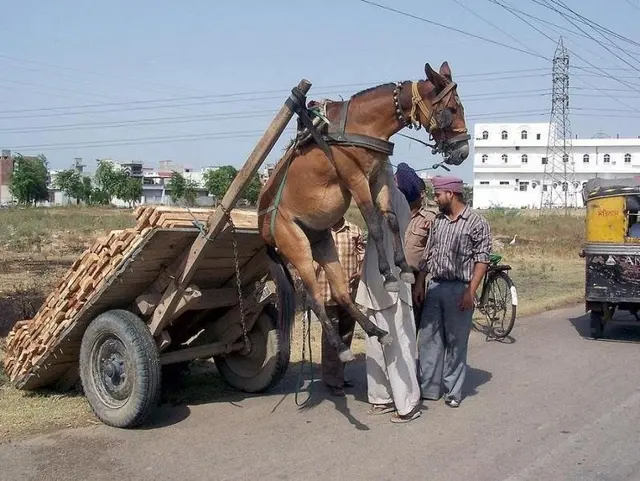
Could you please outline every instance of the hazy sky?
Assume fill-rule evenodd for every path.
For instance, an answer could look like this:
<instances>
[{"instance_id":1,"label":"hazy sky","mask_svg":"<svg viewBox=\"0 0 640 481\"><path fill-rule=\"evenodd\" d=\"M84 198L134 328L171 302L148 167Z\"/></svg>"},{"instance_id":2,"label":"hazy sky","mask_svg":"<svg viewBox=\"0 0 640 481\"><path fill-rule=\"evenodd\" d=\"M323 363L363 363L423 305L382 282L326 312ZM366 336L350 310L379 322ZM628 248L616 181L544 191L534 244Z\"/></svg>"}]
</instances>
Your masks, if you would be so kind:
<instances>
[{"instance_id":1,"label":"hazy sky","mask_svg":"<svg viewBox=\"0 0 640 481\"><path fill-rule=\"evenodd\" d=\"M151 166L168 159L196 168L209 165L241 165L293 86L303 77L314 83L308 98L346 98L359 90L387 81L423 78L425 61L437 69L445 59L449 62L466 109L470 130L477 121L534 122L548 120L551 101L551 60L561 31L571 53L571 118L574 135L590 137L597 131L634 137L640 135L640 47L573 19L575 25L543 5L558 7L560 0L378 0L378 3L507 45L501 46L356 0L292 1L176 1L154 0L95 2L72 0L57 2L1 0L2 26L0 48L0 146L25 154L45 153L54 169L70 167L74 157L82 157L92 171L97 157L142 161ZM637 0L563 0L566 6L620 35L639 41L640 5ZM435 159L426 148L397 137L393 163L405 161L417 168L429 167ZM552 38L546 38L495 2L539 18L523 17ZM471 159L453 172L470 180ZM274 160L291 134L286 134L269 159Z\"/></svg>"}]
</instances>

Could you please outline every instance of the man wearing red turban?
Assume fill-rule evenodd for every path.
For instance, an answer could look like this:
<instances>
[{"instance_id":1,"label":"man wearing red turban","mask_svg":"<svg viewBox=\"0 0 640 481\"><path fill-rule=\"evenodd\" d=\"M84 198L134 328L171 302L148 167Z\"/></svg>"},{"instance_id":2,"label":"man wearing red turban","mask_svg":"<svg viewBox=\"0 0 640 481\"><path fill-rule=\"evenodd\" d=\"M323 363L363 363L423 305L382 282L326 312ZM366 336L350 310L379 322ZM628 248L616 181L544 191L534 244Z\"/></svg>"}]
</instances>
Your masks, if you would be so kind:
<instances>
[{"instance_id":1,"label":"man wearing red turban","mask_svg":"<svg viewBox=\"0 0 640 481\"><path fill-rule=\"evenodd\" d=\"M474 307L474 296L487 269L492 241L490 228L486 220L468 206L464 200L462 179L446 176L437 176L432 179L435 199L440 211L434 220L414 289L414 302L424 303L418 334L419 373L422 398L437 401L444 392L446 405L457 408L462 400L466 366L468 339L471 327ZM425 296L425 280L427 273L431 275Z\"/></svg>"}]
</instances>

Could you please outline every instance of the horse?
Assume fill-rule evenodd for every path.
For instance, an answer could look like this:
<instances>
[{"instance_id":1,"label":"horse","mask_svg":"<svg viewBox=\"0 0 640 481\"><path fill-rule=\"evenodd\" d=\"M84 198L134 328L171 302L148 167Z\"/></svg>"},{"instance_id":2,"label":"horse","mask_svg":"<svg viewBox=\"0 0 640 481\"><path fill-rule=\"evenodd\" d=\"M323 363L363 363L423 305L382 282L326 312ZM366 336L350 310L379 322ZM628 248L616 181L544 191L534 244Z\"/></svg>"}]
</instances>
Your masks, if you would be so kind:
<instances>
[{"instance_id":1,"label":"horse","mask_svg":"<svg viewBox=\"0 0 640 481\"><path fill-rule=\"evenodd\" d=\"M393 273L384 252L382 221L387 221L393 236L394 260L401 281L411 284L416 280L406 261L398 222L391 205L390 189L394 181L389 159L395 146L388 139L406 127L420 129L423 125L434 143L432 153L442 152L446 164L460 165L469 155L469 139L462 105L448 63L444 62L437 73L427 62L424 67L426 80L386 83L358 92L345 101L326 100L316 106L314 125L305 132L299 118L299 132L275 167L273 173L260 191L258 202L258 228L277 275L284 275L293 293L291 278L284 260L296 269L308 293L312 310L320 321L330 345L338 350L340 360L345 363L355 358L333 328L325 311L313 264L314 259L325 271L333 299L355 319L369 337L374 336L384 345L391 342L390 335L370 321L356 306L349 295L348 282L340 264L330 228L344 216L353 198L361 213L376 247L380 274L384 277L384 288L390 292L399 292L399 281ZM279 289L288 284L279 276ZM304 108L306 114L313 110Z\"/></svg>"}]
</instances>

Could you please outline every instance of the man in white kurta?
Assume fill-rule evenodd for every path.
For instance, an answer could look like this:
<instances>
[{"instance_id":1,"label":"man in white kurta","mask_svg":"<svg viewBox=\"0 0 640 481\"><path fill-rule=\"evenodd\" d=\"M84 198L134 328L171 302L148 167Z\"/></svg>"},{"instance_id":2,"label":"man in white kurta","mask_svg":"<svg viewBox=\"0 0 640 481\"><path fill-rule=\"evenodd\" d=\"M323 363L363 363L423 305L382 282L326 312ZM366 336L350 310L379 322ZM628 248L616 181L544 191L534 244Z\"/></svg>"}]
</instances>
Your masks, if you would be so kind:
<instances>
[{"instance_id":1,"label":"man in white kurta","mask_svg":"<svg viewBox=\"0 0 640 481\"><path fill-rule=\"evenodd\" d=\"M392 338L391 344L383 347L376 337L366 337L366 360L368 391L368 400L373 406L369 414L380 414L393 413L391 420L395 422L406 422L415 419L421 415L420 404L420 390L417 378L416 351L416 330L412 305L411 285L399 279L400 269L394 265L392 233L387 222L382 221L385 251L394 274L399 280L400 288L399 292L389 292L385 290L382 276L379 271L377 253L373 239L369 236L366 247L361 280L355 302L366 308L368 318L382 329L387 330ZM409 206L403 194L393 184L392 189L392 203L400 228L400 236L404 239L404 233L411 217Z\"/></svg>"}]
</instances>

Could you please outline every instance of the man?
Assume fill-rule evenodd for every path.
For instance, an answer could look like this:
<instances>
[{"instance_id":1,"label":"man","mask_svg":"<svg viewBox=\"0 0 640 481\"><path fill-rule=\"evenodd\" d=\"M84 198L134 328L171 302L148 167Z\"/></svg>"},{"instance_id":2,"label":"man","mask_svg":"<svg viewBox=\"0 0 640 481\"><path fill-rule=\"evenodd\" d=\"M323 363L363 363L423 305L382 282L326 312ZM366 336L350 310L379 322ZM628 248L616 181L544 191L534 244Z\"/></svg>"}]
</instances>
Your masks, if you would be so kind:
<instances>
[{"instance_id":1,"label":"man","mask_svg":"<svg viewBox=\"0 0 640 481\"><path fill-rule=\"evenodd\" d=\"M368 399L372 406L368 414L377 415L392 413L391 422L402 423L411 421L421 416L420 403L420 392L417 376L416 353L416 332L412 309L411 286L400 280L400 292L389 292L384 288L383 279L378 268L378 257L374 241L370 234L365 252L362 276L355 301L366 308L367 316L380 328L388 331L392 338L391 345L382 346L376 338L366 337L366 359L368 394ZM404 235L410 216L409 206L405 198L395 185L390 185L390 193L392 206L397 217L401 235ZM382 225L385 250L388 261L395 275L399 277L400 269L396 267L393 258L392 232L385 220Z\"/></svg>"},{"instance_id":2,"label":"man","mask_svg":"<svg viewBox=\"0 0 640 481\"><path fill-rule=\"evenodd\" d=\"M395 178L396 184L407 200L411 213L411 217L404 238L404 250L407 261L417 278L420 262L426 245L429 228L437 213L437 209L430 205L429 199L425 207L425 183L409 165L403 162L398 164ZM413 309L417 330L421 317L422 305L414 302Z\"/></svg>"},{"instance_id":3,"label":"man","mask_svg":"<svg viewBox=\"0 0 640 481\"><path fill-rule=\"evenodd\" d=\"M420 381L422 398L432 400L440 399L444 386L445 402L451 407L458 407L462 400L462 389L465 377L468 341L474 307L474 295L487 269L492 242L490 228L485 219L466 205L463 195L463 181L457 178L437 176L432 179L435 196L440 212L434 221L414 290L415 302L421 302L424 295L425 279L428 272L432 277L428 285L420 324L418 344Z\"/></svg>"},{"instance_id":4,"label":"man","mask_svg":"<svg viewBox=\"0 0 640 481\"><path fill-rule=\"evenodd\" d=\"M337 250L338 258L349 282L352 299L355 299L355 293L361 270L364 254L365 239L362 230L356 225L343 218L332 227L331 231ZM351 345L356 321L340 306L332 299L330 287L323 269L315 262L317 277L324 300L327 315L347 347ZM339 359L337 349L330 346L327 337L323 330L322 341L322 375L323 381L333 396L345 396L344 387L352 387L352 383L344 378L344 364Z\"/></svg>"}]
</instances>

